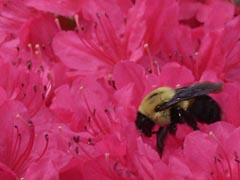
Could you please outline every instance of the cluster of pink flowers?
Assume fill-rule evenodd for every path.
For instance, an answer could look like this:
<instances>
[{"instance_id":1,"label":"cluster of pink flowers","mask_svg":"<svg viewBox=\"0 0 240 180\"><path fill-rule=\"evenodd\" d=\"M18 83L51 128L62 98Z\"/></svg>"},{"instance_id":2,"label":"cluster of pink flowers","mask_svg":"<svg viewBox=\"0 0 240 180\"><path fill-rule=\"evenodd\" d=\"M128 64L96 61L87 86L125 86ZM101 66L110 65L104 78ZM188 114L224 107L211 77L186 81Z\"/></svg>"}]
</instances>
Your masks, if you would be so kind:
<instances>
[{"instance_id":1,"label":"cluster of pink flowers","mask_svg":"<svg viewBox=\"0 0 240 180\"><path fill-rule=\"evenodd\" d=\"M104 0L0 0L0 179L7 180L81 180L144 179L181 180L240 180L240 31L240 2L235 0ZM200 81L222 82L224 86L223 91L211 96L219 103L223 112L222 121L209 125L202 125L200 131L193 131L185 125L179 126L176 136L168 136L162 159L156 151L156 137L146 138L135 128L135 119L139 104L144 96L154 88L165 85L173 88L192 84Z\"/></svg>"}]
</instances>

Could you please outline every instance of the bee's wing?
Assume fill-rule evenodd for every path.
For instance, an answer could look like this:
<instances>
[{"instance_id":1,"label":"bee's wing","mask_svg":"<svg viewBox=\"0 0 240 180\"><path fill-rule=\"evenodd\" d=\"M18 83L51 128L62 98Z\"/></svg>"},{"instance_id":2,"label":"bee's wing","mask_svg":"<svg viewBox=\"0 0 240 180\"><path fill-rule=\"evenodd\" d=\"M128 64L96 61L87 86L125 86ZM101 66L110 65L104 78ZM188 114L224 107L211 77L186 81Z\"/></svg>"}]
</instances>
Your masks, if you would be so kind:
<instances>
[{"instance_id":1,"label":"bee's wing","mask_svg":"<svg viewBox=\"0 0 240 180\"><path fill-rule=\"evenodd\" d=\"M182 101L191 99L192 98L210 93L215 92L216 92L222 89L223 84L221 83L220 83L202 82L201 83L197 83L191 86L180 88L179 88L175 90L176 92L175 96L169 101L163 104L156 107L156 111L161 111L165 109L170 107L175 104Z\"/></svg>"},{"instance_id":2,"label":"bee's wing","mask_svg":"<svg viewBox=\"0 0 240 180\"><path fill-rule=\"evenodd\" d=\"M177 101L174 104L181 101L191 99L191 98L199 96L208 94L214 92L216 92L222 89L222 83L215 83L207 82L203 82L201 83L197 83L191 86L181 88L177 89L176 88L176 93L173 99L173 101Z\"/></svg>"}]
</instances>

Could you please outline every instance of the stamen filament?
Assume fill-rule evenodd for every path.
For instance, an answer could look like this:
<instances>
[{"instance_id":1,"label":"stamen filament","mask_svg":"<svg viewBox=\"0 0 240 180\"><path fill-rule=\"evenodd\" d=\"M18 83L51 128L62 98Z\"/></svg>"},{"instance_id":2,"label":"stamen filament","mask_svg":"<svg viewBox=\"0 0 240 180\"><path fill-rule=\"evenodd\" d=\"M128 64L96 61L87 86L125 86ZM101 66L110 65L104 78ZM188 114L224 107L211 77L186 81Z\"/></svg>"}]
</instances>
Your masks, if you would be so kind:
<instances>
[{"instance_id":1,"label":"stamen filament","mask_svg":"<svg viewBox=\"0 0 240 180\"><path fill-rule=\"evenodd\" d=\"M29 129L30 140L29 138L28 144L21 156L20 156L13 166L13 168L11 169L15 170L25 162L23 161L26 161L30 154L32 150L34 140L35 130L33 125L31 121L28 121L29 126L28 131Z\"/></svg>"},{"instance_id":2,"label":"stamen filament","mask_svg":"<svg viewBox=\"0 0 240 180\"><path fill-rule=\"evenodd\" d=\"M48 147L49 141L49 137L47 133L45 136L46 143L44 149L39 157L36 161L39 161L43 156L46 152Z\"/></svg>"}]
</instances>

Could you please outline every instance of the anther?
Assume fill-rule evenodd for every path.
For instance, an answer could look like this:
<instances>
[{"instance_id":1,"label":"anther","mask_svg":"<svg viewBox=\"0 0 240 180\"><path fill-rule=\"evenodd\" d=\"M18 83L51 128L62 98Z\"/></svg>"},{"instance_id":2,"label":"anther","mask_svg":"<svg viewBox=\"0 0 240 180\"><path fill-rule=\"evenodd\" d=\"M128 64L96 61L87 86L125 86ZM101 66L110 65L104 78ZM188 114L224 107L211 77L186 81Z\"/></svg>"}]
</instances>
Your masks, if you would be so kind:
<instances>
[{"instance_id":1,"label":"anther","mask_svg":"<svg viewBox=\"0 0 240 180\"><path fill-rule=\"evenodd\" d=\"M79 154L79 148L77 147L75 147L75 150L76 154Z\"/></svg>"},{"instance_id":2,"label":"anther","mask_svg":"<svg viewBox=\"0 0 240 180\"><path fill-rule=\"evenodd\" d=\"M43 88L46 93L47 90L47 86L45 85L44 84Z\"/></svg>"},{"instance_id":3,"label":"anther","mask_svg":"<svg viewBox=\"0 0 240 180\"><path fill-rule=\"evenodd\" d=\"M33 90L34 88L34 92L37 92L37 85L34 85Z\"/></svg>"},{"instance_id":4,"label":"anther","mask_svg":"<svg viewBox=\"0 0 240 180\"><path fill-rule=\"evenodd\" d=\"M88 143L89 145L93 145L92 140L91 138L88 138Z\"/></svg>"},{"instance_id":5,"label":"anther","mask_svg":"<svg viewBox=\"0 0 240 180\"><path fill-rule=\"evenodd\" d=\"M28 70L31 70L32 66L32 64L31 60L29 60L26 62L26 66Z\"/></svg>"},{"instance_id":6,"label":"anther","mask_svg":"<svg viewBox=\"0 0 240 180\"><path fill-rule=\"evenodd\" d=\"M48 134L45 134L45 137L44 135L46 143L44 148L41 154L37 160L37 161L41 159L46 152L48 147L49 139L49 138Z\"/></svg>"},{"instance_id":7,"label":"anther","mask_svg":"<svg viewBox=\"0 0 240 180\"><path fill-rule=\"evenodd\" d=\"M79 143L80 139L80 137L78 136L74 136L73 139L75 143Z\"/></svg>"}]
</instances>

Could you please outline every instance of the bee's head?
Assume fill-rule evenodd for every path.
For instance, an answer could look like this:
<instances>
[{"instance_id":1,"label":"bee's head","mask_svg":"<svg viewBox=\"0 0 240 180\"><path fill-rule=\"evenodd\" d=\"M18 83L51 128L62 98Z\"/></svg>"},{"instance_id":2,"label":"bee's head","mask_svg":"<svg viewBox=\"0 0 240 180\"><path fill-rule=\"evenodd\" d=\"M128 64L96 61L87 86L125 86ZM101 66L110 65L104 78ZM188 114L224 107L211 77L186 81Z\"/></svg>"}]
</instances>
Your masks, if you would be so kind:
<instances>
[{"instance_id":1,"label":"bee's head","mask_svg":"<svg viewBox=\"0 0 240 180\"><path fill-rule=\"evenodd\" d=\"M139 112L138 111L135 123L138 129L142 131L141 132L145 134L146 136L151 137L152 133L152 130L155 124L153 121L146 116Z\"/></svg>"}]
</instances>

